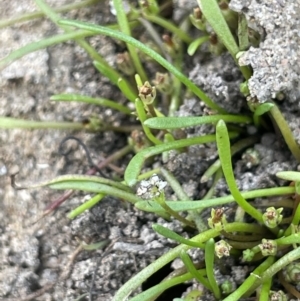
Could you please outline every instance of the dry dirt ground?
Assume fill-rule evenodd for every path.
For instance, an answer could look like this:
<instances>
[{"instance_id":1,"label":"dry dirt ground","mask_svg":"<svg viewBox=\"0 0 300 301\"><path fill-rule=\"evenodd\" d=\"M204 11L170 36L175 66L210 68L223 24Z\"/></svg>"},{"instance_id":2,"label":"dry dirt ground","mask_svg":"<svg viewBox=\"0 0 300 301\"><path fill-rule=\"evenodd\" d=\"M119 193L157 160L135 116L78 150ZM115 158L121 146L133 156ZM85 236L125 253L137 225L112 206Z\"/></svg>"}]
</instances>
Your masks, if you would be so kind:
<instances>
[{"instance_id":1,"label":"dry dirt ground","mask_svg":"<svg viewBox=\"0 0 300 301\"><path fill-rule=\"evenodd\" d=\"M93 134L51 130L0 130L0 300L29 300L46 301L77 300L81 296L85 296L80 300L109 301L120 286L134 274L175 244L160 238L150 230L152 222L157 221L154 216L139 212L117 200L108 197L99 205L72 221L67 219L66 213L89 197L78 193L60 207L55 213L37 222L45 207L61 193L47 189L18 190L12 189L8 175L14 170L19 169L17 183L28 184L50 179L61 174L86 172L89 168L84 151L71 141L67 146L73 150L67 159L58 154L58 148L62 139L71 134L82 139L90 149L94 161L98 161L127 145L125 135L109 132ZM124 101L118 92L110 86L108 80L99 75L84 51L72 41L39 51L25 57L7 68L0 73L0 115L35 120L79 121L94 114L115 125L127 122L124 116L105 109L83 104L56 103L49 101L49 96L60 93L78 93L90 96L97 96ZM297 164L274 133L266 133L254 147L262 159L259 166L250 169L244 160L236 161L235 170L239 186L243 190L281 185L274 175L277 171L297 168ZM171 154L165 166L177 176L190 198L198 199L206 192L208 186L199 183L199 178L216 157L215 146L191 147L188 154ZM213 65L204 65L190 73L191 78L215 98L224 99L223 92L208 85L222 81L222 85L227 85L230 94L226 95L226 107L235 112L247 107L236 89L240 76L229 57L223 56L215 61ZM56 26L43 18L0 30L0 57L32 41L59 33ZM87 20L93 23L104 24L115 22L109 10L108 0L98 6L68 13L69 18ZM33 1L1 0L0 19L35 10ZM91 44L113 65L118 46L109 39L100 36L91 39ZM198 100L190 99L182 107L178 115L199 115L204 111ZM77 239L88 242L95 242L109 239L112 243L103 250L87 251L81 250ZM201 57L187 63L185 73L192 70L197 62L204 63ZM199 127L188 134L200 134L212 130L204 127ZM48 5L57 6L73 1L48 0ZM220 195L228 193L222 181L217 189ZM167 226L178 232L182 231L180 225L174 223ZM127 160L114 163L124 169ZM200 164L198 158L204 158Z\"/></svg>"},{"instance_id":2,"label":"dry dirt ground","mask_svg":"<svg viewBox=\"0 0 300 301\"><path fill-rule=\"evenodd\" d=\"M147 227L141 229L141 224L146 224L144 216L124 206L118 201L110 199L105 200L102 205L72 222L66 218L66 213L76 206L82 203L87 196L78 194L66 203L53 215L47 217L36 223L46 206L61 194L47 189L17 191L11 187L8 175L12 170L19 169L18 183L33 183L67 173L82 173L89 169L85 156L81 148L70 142L65 147L73 147L73 151L67 160L58 153L59 142L68 135L73 134L87 144L92 153L93 159L98 161L126 145L126 137L112 132L101 133L96 135L53 130L0 130L0 300L74 300L85 293L89 296L81 300L110 300L115 291L134 273L153 260L155 253L140 258L138 253L143 253L142 248L134 254L116 250L106 254L102 251L86 252L78 249L79 243L75 238L89 242L120 238L125 242L130 239L137 244L143 242L138 239L142 230L147 237ZM119 99L120 95L111 88L108 81L99 75L84 51L71 41L62 45L58 45L30 54L2 71L0 75L0 115L35 120L81 121L88 116L95 114L114 124L120 124L125 116L118 114L113 114L112 110L106 110L82 104L54 103L48 100L51 95L65 92ZM0 57L32 41L59 33L56 26L46 19L39 19L0 30ZM114 21L107 2L92 7L70 12L69 17L89 20L94 23L103 24ZM36 10L33 1L3 0L1 4L0 18L5 19L22 13ZM91 40L97 49L112 64L116 47L109 39L98 37ZM47 3L53 6L59 6L73 1L52 0ZM158 245L159 255L164 247ZM120 169L125 167L119 162Z\"/></svg>"}]
</instances>

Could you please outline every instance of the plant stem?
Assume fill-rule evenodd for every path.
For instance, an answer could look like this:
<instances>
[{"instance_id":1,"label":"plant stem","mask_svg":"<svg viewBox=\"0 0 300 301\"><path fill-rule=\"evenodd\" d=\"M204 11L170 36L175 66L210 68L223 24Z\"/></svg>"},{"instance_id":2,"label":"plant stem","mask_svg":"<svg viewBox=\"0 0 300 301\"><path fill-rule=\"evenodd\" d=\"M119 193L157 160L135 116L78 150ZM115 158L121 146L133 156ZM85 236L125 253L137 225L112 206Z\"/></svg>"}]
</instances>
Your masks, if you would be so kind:
<instances>
[{"instance_id":1,"label":"plant stem","mask_svg":"<svg viewBox=\"0 0 300 301\"><path fill-rule=\"evenodd\" d=\"M116 11L117 15L117 18L119 26L120 31L125 34L129 36L131 36L131 31L123 5L123 1L121 0L113 0L114 7ZM147 76L135 49L131 44L127 43L127 47L131 57L133 65L134 65L136 71L142 79L143 82L147 81Z\"/></svg>"},{"instance_id":2,"label":"plant stem","mask_svg":"<svg viewBox=\"0 0 300 301\"><path fill-rule=\"evenodd\" d=\"M183 41L188 44L190 44L193 40L187 33L171 22L157 15L144 14L143 17L147 20L158 25L159 25L165 29L166 29L176 35Z\"/></svg>"},{"instance_id":3,"label":"plant stem","mask_svg":"<svg viewBox=\"0 0 300 301\"><path fill-rule=\"evenodd\" d=\"M161 141L155 137L151 131L144 123L147 119L147 116L145 111L143 102L139 99L136 99L135 103L136 111L138 117L140 121L143 128L143 130L146 136L154 145L158 145L162 144L162 141Z\"/></svg>"},{"instance_id":4,"label":"plant stem","mask_svg":"<svg viewBox=\"0 0 300 301\"><path fill-rule=\"evenodd\" d=\"M177 212L171 209L165 202L165 198L164 194L161 194L159 197L155 198L155 200L164 210L167 213L171 216L172 216L176 219L181 222L185 225L190 227L195 228L195 224L192 222L183 217Z\"/></svg>"},{"instance_id":5,"label":"plant stem","mask_svg":"<svg viewBox=\"0 0 300 301\"><path fill-rule=\"evenodd\" d=\"M154 231L163 236L169 239L171 239L181 244L183 244L188 245L192 247L204 249L205 248L204 244L192 241L183 237L169 229L159 224L153 224L152 227Z\"/></svg>"},{"instance_id":6,"label":"plant stem","mask_svg":"<svg viewBox=\"0 0 300 301\"><path fill-rule=\"evenodd\" d=\"M163 255L134 276L119 289L114 297L113 301L123 301L136 289L145 281L152 275L156 272L161 268L179 256L182 251L186 251L192 247L184 245L179 245ZM215 229L210 229L206 231L199 234L190 240L195 241L201 243L206 242L208 239L213 238L219 235L219 232ZM246 230L251 225L244 223L232 223L224 225L224 230L230 232L234 231L243 232L248 231ZM137 295L135 298L130 300L131 301L136 300L134 301L141 300L139 297L141 295Z\"/></svg>"},{"instance_id":7,"label":"plant stem","mask_svg":"<svg viewBox=\"0 0 300 301\"><path fill-rule=\"evenodd\" d=\"M130 299L129 301L144 301L155 300L157 296L158 295L169 288L182 283L189 280L193 278L193 276L191 273L187 273L176 277L162 282L158 284L143 292L137 296ZM205 272L204 270L201 270L197 272L201 273L204 277ZM124 299L122 300L126 300L128 299ZM122 299L117 299L120 300Z\"/></svg>"},{"instance_id":8,"label":"plant stem","mask_svg":"<svg viewBox=\"0 0 300 301\"><path fill-rule=\"evenodd\" d=\"M300 150L299 146L296 142L290 129L288 124L280 111L276 105L274 105L269 111L273 119L277 125L282 134L283 137L291 152L298 162L300 162Z\"/></svg>"},{"instance_id":9,"label":"plant stem","mask_svg":"<svg viewBox=\"0 0 300 301\"><path fill-rule=\"evenodd\" d=\"M257 267L243 283L242 285L231 294L222 301L238 301L243 296L247 293L248 293L250 289L256 282L258 278L261 279L261 275L269 266L273 264L274 261L274 257L270 256L262 263L262 264Z\"/></svg>"},{"instance_id":10,"label":"plant stem","mask_svg":"<svg viewBox=\"0 0 300 301\"><path fill-rule=\"evenodd\" d=\"M179 200L190 200L189 198L182 188L182 187L172 173L163 168L161 168L161 173L168 182L171 187L175 193ZM189 213L188 217L189 217L194 221L199 232L204 232L207 228L207 227L205 223L201 217L197 212L196 210L191 210L193 211L189 211Z\"/></svg>"},{"instance_id":11,"label":"plant stem","mask_svg":"<svg viewBox=\"0 0 300 301\"><path fill-rule=\"evenodd\" d=\"M226 111L213 102L206 94L183 74L161 56L157 53L142 43L131 37L123 34L114 30L101 26L93 25L86 23L77 21L67 20L62 20L58 23L65 25L73 26L95 32L118 39L131 44L145 53L155 60L175 76L184 84L209 107L221 113L226 114Z\"/></svg>"},{"instance_id":12,"label":"plant stem","mask_svg":"<svg viewBox=\"0 0 300 301\"><path fill-rule=\"evenodd\" d=\"M89 200L83 204L77 207L69 213L68 214L67 216L69 219L73 219L85 211L91 208L97 204L98 202L102 200L105 195L103 194L97 194Z\"/></svg>"},{"instance_id":13,"label":"plant stem","mask_svg":"<svg viewBox=\"0 0 300 301\"><path fill-rule=\"evenodd\" d=\"M275 274L282 270L289 264L300 259L300 248L296 248L277 260L273 265L269 267L262 273L260 278L256 278L256 279L249 292L249 293L246 294L249 295L260 285L268 279L272 278Z\"/></svg>"}]
</instances>

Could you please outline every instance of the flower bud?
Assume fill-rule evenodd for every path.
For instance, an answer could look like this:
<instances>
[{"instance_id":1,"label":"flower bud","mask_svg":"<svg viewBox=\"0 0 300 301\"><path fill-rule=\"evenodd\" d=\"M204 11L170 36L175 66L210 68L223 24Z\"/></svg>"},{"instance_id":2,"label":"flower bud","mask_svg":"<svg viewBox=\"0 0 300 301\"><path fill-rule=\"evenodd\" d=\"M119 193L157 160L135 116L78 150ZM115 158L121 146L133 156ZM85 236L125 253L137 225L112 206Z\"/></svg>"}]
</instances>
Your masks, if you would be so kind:
<instances>
[{"instance_id":1,"label":"flower bud","mask_svg":"<svg viewBox=\"0 0 300 301\"><path fill-rule=\"evenodd\" d=\"M210 228L214 228L221 231L223 229L223 225L227 223L226 217L224 214L224 208L222 208L216 209L212 208L211 213L211 218L208 219L208 224Z\"/></svg>"},{"instance_id":2,"label":"flower bud","mask_svg":"<svg viewBox=\"0 0 300 301\"><path fill-rule=\"evenodd\" d=\"M258 245L260 249L263 256L275 256L277 253L277 245L276 241L272 240L264 239L262 239L262 243Z\"/></svg>"},{"instance_id":3,"label":"flower bud","mask_svg":"<svg viewBox=\"0 0 300 301\"><path fill-rule=\"evenodd\" d=\"M274 228L278 226L282 220L283 216L282 217L281 213L283 210L283 208L281 208L275 209L274 207L271 207L267 208L265 213L263 215L263 220L265 225L269 228Z\"/></svg>"},{"instance_id":4,"label":"flower bud","mask_svg":"<svg viewBox=\"0 0 300 301\"><path fill-rule=\"evenodd\" d=\"M231 293L236 289L236 285L233 281L227 280L225 280L221 285L221 287L223 294L227 295Z\"/></svg>"},{"instance_id":5,"label":"flower bud","mask_svg":"<svg viewBox=\"0 0 300 301\"><path fill-rule=\"evenodd\" d=\"M222 14L228 25L230 29L235 31L238 27L238 14L235 12L229 9L228 2L227 0L223 0L219 2L219 6Z\"/></svg>"},{"instance_id":6,"label":"flower bud","mask_svg":"<svg viewBox=\"0 0 300 301\"><path fill-rule=\"evenodd\" d=\"M288 301L287 295L282 291L281 290L276 292L274 291L270 291L270 293L269 300L272 301Z\"/></svg>"},{"instance_id":7,"label":"flower bud","mask_svg":"<svg viewBox=\"0 0 300 301\"><path fill-rule=\"evenodd\" d=\"M224 45L220 42L216 34L214 33L213 32L210 36L209 41L210 42L209 47L210 52L216 55L220 55L225 49Z\"/></svg>"},{"instance_id":8,"label":"flower bud","mask_svg":"<svg viewBox=\"0 0 300 301\"><path fill-rule=\"evenodd\" d=\"M138 87L139 92L139 96L141 100L142 100L145 105L149 105L153 103L155 99L156 95L156 89L153 85L152 87L148 81L146 81L142 86Z\"/></svg>"},{"instance_id":9,"label":"flower bud","mask_svg":"<svg viewBox=\"0 0 300 301\"><path fill-rule=\"evenodd\" d=\"M130 76L134 74L135 73L135 69L130 56L128 52L125 52L117 54L116 61L117 66L120 71L121 71L126 75Z\"/></svg>"},{"instance_id":10,"label":"flower bud","mask_svg":"<svg viewBox=\"0 0 300 301\"><path fill-rule=\"evenodd\" d=\"M251 249L247 249L243 251L243 260L244 262L248 262L252 261L253 258L255 254Z\"/></svg>"},{"instance_id":11,"label":"flower bud","mask_svg":"<svg viewBox=\"0 0 300 301\"><path fill-rule=\"evenodd\" d=\"M287 265L287 266L284 273L284 276L287 282L293 283L297 284L300 283L300 263L298 262L294 262Z\"/></svg>"},{"instance_id":12,"label":"flower bud","mask_svg":"<svg viewBox=\"0 0 300 301\"><path fill-rule=\"evenodd\" d=\"M215 245L215 253L218 258L222 258L224 256L228 257L229 255L230 257L230 251L232 247L230 244L223 240L219 240Z\"/></svg>"},{"instance_id":13,"label":"flower bud","mask_svg":"<svg viewBox=\"0 0 300 301\"><path fill-rule=\"evenodd\" d=\"M204 15L203 16L202 12L199 7L195 8L194 7L193 13L189 17L192 24L198 29L202 31L206 31L206 27Z\"/></svg>"},{"instance_id":14,"label":"flower bud","mask_svg":"<svg viewBox=\"0 0 300 301\"><path fill-rule=\"evenodd\" d=\"M172 92L173 88L172 83L170 77L168 73L162 73L156 72L155 78L153 81L153 83L160 92L164 94L170 95Z\"/></svg>"}]
</instances>

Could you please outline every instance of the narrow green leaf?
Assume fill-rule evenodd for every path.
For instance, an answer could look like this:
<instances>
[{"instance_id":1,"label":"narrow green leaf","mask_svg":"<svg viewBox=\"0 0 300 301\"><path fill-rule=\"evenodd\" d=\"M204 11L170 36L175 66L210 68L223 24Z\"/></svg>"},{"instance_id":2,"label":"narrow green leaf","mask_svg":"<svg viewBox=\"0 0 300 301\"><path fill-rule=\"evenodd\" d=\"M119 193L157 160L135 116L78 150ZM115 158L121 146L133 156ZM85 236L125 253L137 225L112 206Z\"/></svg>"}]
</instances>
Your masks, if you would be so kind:
<instances>
[{"instance_id":1,"label":"narrow green leaf","mask_svg":"<svg viewBox=\"0 0 300 301\"><path fill-rule=\"evenodd\" d=\"M188 44L189 44L194 40L188 34L173 23L172 22L170 19L167 19L167 20L158 15L150 14L146 14L145 13L144 18L152 23L158 24L159 25L164 28L169 32L173 33L175 35L184 42Z\"/></svg>"},{"instance_id":2,"label":"narrow green leaf","mask_svg":"<svg viewBox=\"0 0 300 301\"><path fill-rule=\"evenodd\" d=\"M203 277L207 275L207 272L204 270L198 271L194 265L190 257L186 251L184 250L180 253L180 257L188 271L188 272L192 274L197 281L203 285L207 289L211 291L212 289L210 283Z\"/></svg>"},{"instance_id":3,"label":"narrow green leaf","mask_svg":"<svg viewBox=\"0 0 300 301\"><path fill-rule=\"evenodd\" d=\"M221 113L226 113L226 111L213 102L204 92L191 81L183 74L175 68L172 64L165 60L162 56L158 54L153 50L144 44L131 37L117 31L104 27L77 21L69 20L62 20L58 23L65 25L73 26L95 32L121 40L132 45L143 52L148 55L155 60L181 81L184 84L209 107Z\"/></svg>"},{"instance_id":4,"label":"narrow green leaf","mask_svg":"<svg viewBox=\"0 0 300 301\"><path fill-rule=\"evenodd\" d=\"M78 94L58 94L51 97L50 96L50 100L59 101L70 101L87 103L106 107L110 108L115 109L126 114L131 114L131 110L124 106L114 101L103 98L95 98L82 95Z\"/></svg>"},{"instance_id":5,"label":"narrow green leaf","mask_svg":"<svg viewBox=\"0 0 300 301\"><path fill-rule=\"evenodd\" d=\"M236 201L232 195L226 196L217 198L202 200L188 201L184 200L178 201L167 201L166 203L172 210L177 211L183 211L196 210L213 207L230 203ZM295 187L291 187L281 187L262 189L251 191L241 192L242 198L249 199L261 197L267 197L279 195L287 195L295 193ZM154 201L142 201L135 204L138 209L149 212L162 212L163 208Z\"/></svg>"},{"instance_id":6,"label":"narrow green leaf","mask_svg":"<svg viewBox=\"0 0 300 301\"><path fill-rule=\"evenodd\" d=\"M0 70L4 69L6 67L15 61L30 53L34 52L38 50L44 49L47 47L61 43L71 40L82 38L95 35L96 34L90 31L85 31L79 30L81 31L75 31L67 33L60 34L34 42L28 44L12 52L7 56L0 60Z\"/></svg>"},{"instance_id":7,"label":"narrow green leaf","mask_svg":"<svg viewBox=\"0 0 300 301\"><path fill-rule=\"evenodd\" d=\"M71 130L81 130L85 129L85 127L83 123L73 122L58 122L52 121L54 122L44 121L37 121L25 120L9 117L0 117L0 128L5 129L44 129Z\"/></svg>"},{"instance_id":8,"label":"narrow green leaf","mask_svg":"<svg viewBox=\"0 0 300 301\"><path fill-rule=\"evenodd\" d=\"M150 147L141 151L134 156L129 163L125 171L124 177L126 182L130 187L136 184L138 176L142 168L144 161L152 156L160 154L164 152L189 146L196 144L206 143L215 141L214 135L208 135L201 137L196 137L184 139L171 142Z\"/></svg>"},{"instance_id":9,"label":"narrow green leaf","mask_svg":"<svg viewBox=\"0 0 300 301\"><path fill-rule=\"evenodd\" d=\"M107 64L100 61L93 61L93 63L95 67L99 72L110 80L112 84L117 85L118 83L119 78L120 78L119 74L115 73L111 67Z\"/></svg>"},{"instance_id":10,"label":"narrow green leaf","mask_svg":"<svg viewBox=\"0 0 300 301\"><path fill-rule=\"evenodd\" d=\"M120 31L126 35L131 36L131 30L128 22L126 13L124 9L123 2L122 0L113 0L114 7L116 11L117 19L119 26ZM125 41L127 45L127 48L129 52L134 66L136 71L141 77L144 81L148 80L144 69L139 58L135 48L132 44Z\"/></svg>"},{"instance_id":11,"label":"narrow green leaf","mask_svg":"<svg viewBox=\"0 0 300 301\"><path fill-rule=\"evenodd\" d=\"M277 172L276 175L278 178L289 181L300 182L300 172L292 171L280 171L282 172Z\"/></svg>"},{"instance_id":12,"label":"narrow green leaf","mask_svg":"<svg viewBox=\"0 0 300 301\"><path fill-rule=\"evenodd\" d=\"M93 207L101 201L106 196L103 194L97 194L81 205L72 210L67 216L69 219L73 219L77 217L77 216L81 214L85 211Z\"/></svg>"},{"instance_id":13,"label":"narrow green leaf","mask_svg":"<svg viewBox=\"0 0 300 301\"><path fill-rule=\"evenodd\" d=\"M236 54L240 51L233 36L222 14L217 1L215 0L197 0L198 4L203 14L211 26L222 42L231 54L234 59L236 59Z\"/></svg>"},{"instance_id":14,"label":"narrow green leaf","mask_svg":"<svg viewBox=\"0 0 300 301\"><path fill-rule=\"evenodd\" d=\"M119 88L126 98L130 101L134 103L136 98L138 97L136 91L133 91L132 87L129 84L125 79L121 78L119 78L117 83Z\"/></svg>"},{"instance_id":15,"label":"narrow green leaf","mask_svg":"<svg viewBox=\"0 0 300 301\"><path fill-rule=\"evenodd\" d=\"M161 235L165 237L173 240L179 243L187 245L198 248L200 248L204 249L204 245L205 244L196 242L186 239L173 231L169 229L158 224L153 224L152 227L154 231Z\"/></svg>"},{"instance_id":16,"label":"narrow green leaf","mask_svg":"<svg viewBox=\"0 0 300 301\"><path fill-rule=\"evenodd\" d=\"M118 198L123 199L133 204L137 202L143 200L134 194L128 192L115 187L112 187L107 185L94 182L84 181L67 181L69 182L64 182L52 184L47 185L52 189L65 190L70 190L68 189L97 193L101 193L107 195L113 196Z\"/></svg>"},{"instance_id":17,"label":"narrow green leaf","mask_svg":"<svg viewBox=\"0 0 300 301\"><path fill-rule=\"evenodd\" d=\"M87 244L83 242L80 243L83 249L86 250L91 251L101 249L105 247L107 244L108 246L109 240L104 240L96 243Z\"/></svg>"},{"instance_id":18,"label":"narrow green leaf","mask_svg":"<svg viewBox=\"0 0 300 301\"><path fill-rule=\"evenodd\" d=\"M218 37L225 46L235 61L237 61L236 56L239 51L240 51L238 46L222 14L217 1L215 0L197 0L199 6L203 14ZM251 76L251 70L247 67L240 67L241 72L242 72L245 79L249 79Z\"/></svg>"},{"instance_id":19,"label":"narrow green leaf","mask_svg":"<svg viewBox=\"0 0 300 301\"><path fill-rule=\"evenodd\" d=\"M274 106L269 110L270 114L276 123L283 137L291 152L298 162L300 162L300 149L298 143L296 142L292 132L288 124L278 107L274 104Z\"/></svg>"},{"instance_id":20,"label":"narrow green leaf","mask_svg":"<svg viewBox=\"0 0 300 301\"><path fill-rule=\"evenodd\" d=\"M246 51L249 47L248 30L248 26L246 18L246 16L242 13L238 15L238 32L239 50L242 51Z\"/></svg>"},{"instance_id":21,"label":"narrow green leaf","mask_svg":"<svg viewBox=\"0 0 300 301\"><path fill-rule=\"evenodd\" d=\"M193 56L199 47L204 43L209 40L209 36L204 36L202 37L201 37L197 39L190 43L189 48L188 46L187 53L191 56Z\"/></svg>"},{"instance_id":22,"label":"narrow green leaf","mask_svg":"<svg viewBox=\"0 0 300 301\"><path fill-rule=\"evenodd\" d=\"M221 163L223 172L229 189L231 193L240 207L251 216L257 220L258 222L262 222L262 213L260 212L254 207L247 202L241 194L236 184L232 167L231 154L230 142L226 125L224 121L220 120L217 125L216 130L216 137L219 156Z\"/></svg>"},{"instance_id":23,"label":"narrow green leaf","mask_svg":"<svg viewBox=\"0 0 300 301\"><path fill-rule=\"evenodd\" d=\"M183 128L205 124L211 123L213 124L217 122L222 119L227 122L238 123L244 123L248 124L252 122L252 118L247 116L237 115L213 115L211 116L204 116L196 117L192 116L188 117L156 117L147 119L143 124L150 128L159 129L176 129Z\"/></svg>"},{"instance_id":24,"label":"narrow green leaf","mask_svg":"<svg viewBox=\"0 0 300 301\"><path fill-rule=\"evenodd\" d=\"M169 288L185 282L186 281L190 280L194 277L190 273L186 273L186 274L181 275L168 280L162 282L154 286L153 286L145 291L130 299L127 301L147 301L152 300L165 291ZM126 299L122 299L118 297L115 297L114 301L121 301L128 300Z\"/></svg>"},{"instance_id":25,"label":"narrow green leaf","mask_svg":"<svg viewBox=\"0 0 300 301\"><path fill-rule=\"evenodd\" d=\"M273 106L274 108L274 104L269 102L266 102L262 104L257 107L254 113L254 116L260 116L266 113L272 109Z\"/></svg>"},{"instance_id":26,"label":"narrow green leaf","mask_svg":"<svg viewBox=\"0 0 300 301\"><path fill-rule=\"evenodd\" d=\"M49 181L47 181L39 183L33 185L29 185L25 188L27 189L38 188L53 185L51 186L58 185L62 185L59 187L63 187L63 185L68 185L71 183L85 184L94 183L109 185L116 188L126 191L130 192L131 190L129 187L119 182L115 181L105 178L96 176L84 175L78 175L68 174L70 175L65 175L57 177ZM60 188L63 189L65 188Z\"/></svg>"},{"instance_id":27,"label":"narrow green leaf","mask_svg":"<svg viewBox=\"0 0 300 301\"><path fill-rule=\"evenodd\" d=\"M205 260L206 272L209 283L211 287L211 289L214 295L217 300L221 299L221 292L214 275L214 267L215 247L215 243L213 238L211 238L206 242L205 247Z\"/></svg>"},{"instance_id":28,"label":"narrow green leaf","mask_svg":"<svg viewBox=\"0 0 300 301\"><path fill-rule=\"evenodd\" d=\"M142 103L141 99L137 98L135 102L136 111L138 118L142 124L143 130L146 136L154 145L158 145L162 144L162 141L161 141L153 135L149 128L149 127L146 126L144 122L147 120L147 115L145 111L143 101Z\"/></svg>"}]
</instances>

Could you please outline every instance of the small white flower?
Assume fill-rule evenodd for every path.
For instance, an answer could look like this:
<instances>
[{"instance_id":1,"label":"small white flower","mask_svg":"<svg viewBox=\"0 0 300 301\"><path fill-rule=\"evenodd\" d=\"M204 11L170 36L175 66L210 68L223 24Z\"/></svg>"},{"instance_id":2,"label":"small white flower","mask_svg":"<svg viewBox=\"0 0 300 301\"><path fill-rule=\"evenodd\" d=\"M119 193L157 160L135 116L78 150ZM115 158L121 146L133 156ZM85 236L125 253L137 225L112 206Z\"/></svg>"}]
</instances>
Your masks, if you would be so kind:
<instances>
[{"instance_id":1,"label":"small white flower","mask_svg":"<svg viewBox=\"0 0 300 301\"><path fill-rule=\"evenodd\" d=\"M143 198L144 199L152 199L156 197L160 196L167 184L167 182L163 181L155 174L153 174L149 180L142 180L140 183L140 185L137 190L137 195Z\"/></svg>"}]
</instances>

